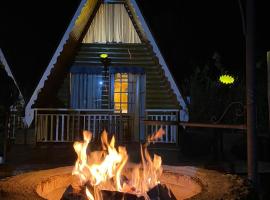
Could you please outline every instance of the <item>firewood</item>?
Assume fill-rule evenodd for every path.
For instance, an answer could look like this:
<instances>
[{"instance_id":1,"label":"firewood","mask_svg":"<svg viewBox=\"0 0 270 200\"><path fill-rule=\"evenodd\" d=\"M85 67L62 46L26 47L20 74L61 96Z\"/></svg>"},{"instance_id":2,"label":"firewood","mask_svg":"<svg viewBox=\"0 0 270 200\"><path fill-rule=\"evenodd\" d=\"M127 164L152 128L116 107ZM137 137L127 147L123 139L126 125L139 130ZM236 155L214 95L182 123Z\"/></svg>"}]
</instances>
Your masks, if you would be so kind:
<instances>
[{"instance_id":1,"label":"firewood","mask_svg":"<svg viewBox=\"0 0 270 200\"><path fill-rule=\"evenodd\" d=\"M145 198L143 197L137 197L137 196L133 194L120 192L116 191L102 190L101 192L103 200L145 200Z\"/></svg>"},{"instance_id":2,"label":"firewood","mask_svg":"<svg viewBox=\"0 0 270 200\"><path fill-rule=\"evenodd\" d=\"M166 185L162 184L159 184L154 187L155 188L150 189L147 193L150 199L153 200L176 200L176 198L172 192L172 191L168 189Z\"/></svg>"},{"instance_id":3,"label":"firewood","mask_svg":"<svg viewBox=\"0 0 270 200\"><path fill-rule=\"evenodd\" d=\"M86 195L84 191L83 193L83 190L78 191L73 189L74 188L70 185L69 184L68 188L67 188L62 196L61 200L88 200L87 196Z\"/></svg>"},{"instance_id":4,"label":"firewood","mask_svg":"<svg viewBox=\"0 0 270 200\"><path fill-rule=\"evenodd\" d=\"M104 190L98 191L95 192L95 190L91 185L87 184L83 186L82 186L80 191L74 189L71 185L67 188L62 197L61 200L88 200L88 199L85 193L86 187L87 187L92 194L99 195L103 198L100 199L107 200L120 200L118 199L125 200L145 200L147 199L143 196L138 196L134 194L121 192L117 191ZM172 192L166 187L166 185L159 184L147 192L147 194L150 200L176 200L176 198Z\"/></svg>"}]
</instances>

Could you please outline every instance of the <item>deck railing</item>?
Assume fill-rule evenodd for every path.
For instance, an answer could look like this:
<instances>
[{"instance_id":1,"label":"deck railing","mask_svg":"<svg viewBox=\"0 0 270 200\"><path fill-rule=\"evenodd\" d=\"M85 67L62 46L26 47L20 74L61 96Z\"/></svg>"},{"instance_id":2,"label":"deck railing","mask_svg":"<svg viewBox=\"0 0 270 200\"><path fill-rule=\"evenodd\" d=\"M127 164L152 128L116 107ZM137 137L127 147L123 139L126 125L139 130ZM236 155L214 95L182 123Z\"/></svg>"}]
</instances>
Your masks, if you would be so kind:
<instances>
[{"instance_id":1,"label":"deck railing","mask_svg":"<svg viewBox=\"0 0 270 200\"><path fill-rule=\"evenodd\" d=\"M23 120L22 113L19 112L15 109L11 110L11 111L9 115L8 122L8 138L14 140L16 137L16 133L18 129L20 129L24 128L24 124Z\"/></svg>"},{"instance_id":2,"label":"deck railing","mask_svg":"<svg viewBox=\"0 0 270 200\"><path fill-rule=\"evenodd\" d=\"M37 142L73 142L74 140L81 139L81 134L82 130L89 130L93 132L93 137L98 139L101 133L105 128L110 134L114 134L118 141L132 141L133 117L130 115L116 112L112 109L68 109L40 108L35 110L35 133ZM178 140L177 135L178 129L176 125L162 124L158 123L157 124L145 125L144 135L146 136L155 132L162 126L166 134L155 142L163 143L177 143ZM157 109L147 109L145 115L145 120L158 121L178 121L179 114L179 110L173 109L169 110Z\"/></svg>"},{"instance_id":3,"label":"deck railing","mask_svg":"<svg viewBox=\"0 0 270 200\"><path fill-rule=\"evenodd\" d=\"M101 132L105 129L110 133L115 135L117 140L125 140L126 135L125 134L130 127L132 118L126 114L116 113L111 109L35 109L35 124L36 142L72 142L77 139L81 138L81 134L82 130L91 130L94 138L98 138Z\"/></svg>"},{"instance_id":4,"label":"deck railing","mask_svg":"<svg viewBox=\"0 0 270 200\"><path fill-rule=\"evenodd\" d=\"M156 142L165 143L177 143L178 141L178 133L177 135L178 130L178 126L176 125L163 125L159 123L155 124L147 125L145 125L145 134L146 136L155 132L160 128L162 127L164 129L165 133L162 138L156 140ZM179 110L175 109L147 109L146 111L146 115L145 119L147 120L156 121L178 121L179 115Z\"/></svg>"}]
</instances>

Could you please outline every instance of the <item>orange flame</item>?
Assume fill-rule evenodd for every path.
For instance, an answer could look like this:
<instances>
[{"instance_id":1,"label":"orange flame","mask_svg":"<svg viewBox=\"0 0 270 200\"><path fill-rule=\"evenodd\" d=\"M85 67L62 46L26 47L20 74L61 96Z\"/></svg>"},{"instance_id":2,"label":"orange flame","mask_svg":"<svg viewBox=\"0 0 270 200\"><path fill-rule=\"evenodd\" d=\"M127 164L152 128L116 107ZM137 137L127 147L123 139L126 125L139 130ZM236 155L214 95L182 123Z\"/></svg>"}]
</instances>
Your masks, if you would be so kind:
<instances>
[{"instance_id":1,"label":"orange flame","mask_svg":"<svg viewBox=\"0 0 270 200\"><path fill-rule=\"evenodd\" d=\"M94 197L88 189L86 186L86 194L89 200L95 200Z\"/></svg>"},{"instance_id":2,"label":"orange flame","mask_svg":"<svg viewBox=\"0 0 270 200\"><path fill-rule=\"evenodd\" d=\"M147 142L145 145L141 145L140 149L142 162L140 166L135 167L133 170L131 181L132 187L135 188L135 193L140 194L146 195L149 190L154 187L159 183L159 179L161 175L163 170L161 165L162 161L161 157L155 154L154 153L154 158L152 159L147 149L147 147L149 143L154 141L161 137L166 133L164 131L161 127L157 132L149 137L148 138Z\"/></svg>"},{"instance_id":3,"label":"orange flame","mask_svg":"<svg viewBox=\"0 0 270 200\"><path fill-rule=\"evenodd\" d=\"M78 157L75 164L72 174L78 176L80 181L81 186L87 183L94 187L94 193L93 195L87 187L85 191L86 195L89 200L101 200L101 194L96 194L100 185L107 182L113 181L113 187L116 191L133 193L139 196L147 196L147 191L159 183L159 178L162 172L162 168L161 165L162 161L160 156L154 155L153 160L147 150L147 144L165 135L163 129L161 129L148 138L146 145L141 145L141 152L142 164L135 167L133 170L129 181L121 183L122 171L126 164L128 159L128 155L125 147L119 146L117 150L115 147L115 137L113 136L109 142L106 130L101 135L102 151L97 151L87 154L87 148L92 138L92 133L88 131L83 131L84 142L75 142L73 146Z\"/></svg>"},{"instance_id":4,"label":"orange flame","mask_svg":"<svg viewBox=\"0 0 270 200\"><path fill-rule=\"evenodd\" d=\"M166 133L165 132L163 128L160 128L157 132L148 137L147 140L148 143L153 142L162 137L164 137L162 136Z\"/></svg>"}]
</instances>

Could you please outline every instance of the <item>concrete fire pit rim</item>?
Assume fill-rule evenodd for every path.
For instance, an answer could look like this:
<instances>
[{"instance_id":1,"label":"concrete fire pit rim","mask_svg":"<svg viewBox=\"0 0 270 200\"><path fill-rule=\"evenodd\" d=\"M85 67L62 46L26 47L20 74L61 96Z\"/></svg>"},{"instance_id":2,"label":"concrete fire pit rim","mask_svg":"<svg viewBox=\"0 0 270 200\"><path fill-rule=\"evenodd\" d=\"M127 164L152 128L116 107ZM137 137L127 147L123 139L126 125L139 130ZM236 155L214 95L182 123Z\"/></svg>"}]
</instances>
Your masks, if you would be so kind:
<instances>
[{"instance_id":1,"label":"concrete fire pit rim","mask_svg":"<svg viewBox=\"0 0 270 200\"><path fill-rule=\"evenodd\" d=\"M196 200L213 199L221 199L219 198L228 199L235 199L241 195L246 195L245 185L243 181L238 177L234 175L227 174L223 174L217 171L204 169L192 166L173 166L163 165L164 173L176 173L182 176L187 176L191 178L197 182L202 188L202 192L188 199ZM40 192L44 186L44 183L61 176L61 177L66 176L68 183L70 176L73 166L69 166L65 167L61 167L47 170L43 170L39 171L29 172L5 179L0 181L0 197L8 197L10 194L13 198L11 199L36 199L40 200L45 198L40 197ZM35 175L41 178L37 180L33 178ZM219 188L223 185L224 189ZM240 193L242 194L235 194Z\"/></svg>"}]
</instances>

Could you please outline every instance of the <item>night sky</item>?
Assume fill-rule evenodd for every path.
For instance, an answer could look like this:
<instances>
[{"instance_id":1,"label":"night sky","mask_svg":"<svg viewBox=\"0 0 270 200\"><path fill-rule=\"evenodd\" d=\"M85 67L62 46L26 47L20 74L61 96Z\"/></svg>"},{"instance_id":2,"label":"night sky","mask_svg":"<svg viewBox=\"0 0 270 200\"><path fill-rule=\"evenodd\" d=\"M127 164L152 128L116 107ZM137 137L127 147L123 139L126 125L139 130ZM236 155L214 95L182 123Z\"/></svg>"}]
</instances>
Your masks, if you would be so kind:
<instances>
[{"instance_id":1,"label":"night sky","mask_svg":"<svg viewBox=\"0 0 270 200\"><path fill-rule=\"evenodd\" d=\"M137 0L143 14L174 76L178 84L184 78L190 75L194 66L202 66L208 62L216 51L222 56L222 63L228 70L242 75L244 71L244 56L245 49L241 18L239 6L237 0L225 0L221 1L207 0L203 1L197 0L180 0L168 1L146 0ZM79 0L58 0L34 1L35 3L27 1L7 1L2 0L0 8L0 21L1 25L0 34L0 46L3 50L15 76L24 93L29 95L37 84L41 75L47 66L65 31L80 2ZM256 1L257 18L256 37L256 59L259 60L265 57L267 50L270 50L270 32L267 28L267 18L269 21L269 15L267 12L267 5L260 1Z\"/></svg>"}]
</instances>

